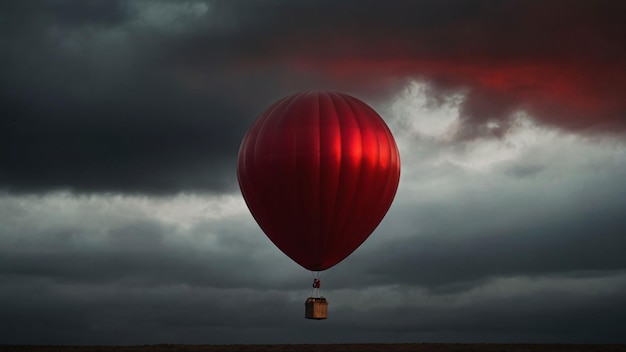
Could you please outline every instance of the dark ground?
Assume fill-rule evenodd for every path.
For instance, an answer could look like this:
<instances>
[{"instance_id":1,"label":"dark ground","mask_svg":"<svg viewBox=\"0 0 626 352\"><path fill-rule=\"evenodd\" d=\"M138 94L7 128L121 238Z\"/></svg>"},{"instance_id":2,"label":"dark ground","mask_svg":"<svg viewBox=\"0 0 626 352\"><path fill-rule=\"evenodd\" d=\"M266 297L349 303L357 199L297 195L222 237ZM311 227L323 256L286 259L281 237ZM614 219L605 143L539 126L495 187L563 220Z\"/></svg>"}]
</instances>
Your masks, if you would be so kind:
<instances>
[{"instance_id":1,"label":"dark ground","mask_svg":"<svg viewBox=\"0 0 626 352\"><path fill-rule=\"evenodd\" d=\"M0 345L0 352L33 352L84 352L88 351L99 352L146 352L150 351L163 352L249 352L256 351L267 352L271 351L284 352L355 352L359 351L368 352L382 351L389 352L393 351L406 352L532 352L536 351L575 352L607 351L614 352L626 352L626 345L591 345L557 344L332 344L268 345L164 345L122 346L39 346L17 345Z\"/></svg>"}]
</instances>

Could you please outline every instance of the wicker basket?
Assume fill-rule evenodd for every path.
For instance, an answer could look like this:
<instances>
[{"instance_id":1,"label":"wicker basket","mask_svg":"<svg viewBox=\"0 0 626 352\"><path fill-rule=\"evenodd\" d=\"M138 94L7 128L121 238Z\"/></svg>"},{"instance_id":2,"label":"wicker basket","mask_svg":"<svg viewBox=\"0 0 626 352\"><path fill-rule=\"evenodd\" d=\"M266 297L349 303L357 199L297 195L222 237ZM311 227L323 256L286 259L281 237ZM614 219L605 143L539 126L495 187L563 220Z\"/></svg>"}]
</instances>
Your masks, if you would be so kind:
<instances>
[{"instance_id":1,"label":"wicker basket","mask_svg":"<svg viewBox=\"0 0 626 352\"><path fill-rule=\"evenodd\" d=\"M305 319L313 319L318 320L327 319L328 305L327 300L323 297L315 298L310 296L305 303Z\"/></svg>"}]
</instances>

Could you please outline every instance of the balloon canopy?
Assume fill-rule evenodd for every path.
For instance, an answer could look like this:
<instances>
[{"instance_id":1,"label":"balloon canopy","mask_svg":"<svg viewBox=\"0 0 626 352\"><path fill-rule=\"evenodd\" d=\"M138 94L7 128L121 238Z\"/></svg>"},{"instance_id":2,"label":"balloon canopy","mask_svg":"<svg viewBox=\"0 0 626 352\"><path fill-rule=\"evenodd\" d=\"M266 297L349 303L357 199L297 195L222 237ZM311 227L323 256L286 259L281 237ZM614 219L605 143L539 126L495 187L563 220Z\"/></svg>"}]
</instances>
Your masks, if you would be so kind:
<instances>
[{"instance_id":1,"label":"balloon canopy","mask_svg":"<svg viewBox=\"0 0 626 352\"><path fill-rule=\"evenodd\" d=\"M267 108L254 122L243 139L238 156L238 180L244 198L252 214L261 228L273 243L290 258L305 268L314 271L326 270L342 261L364 242L375 229L388 211L397 190L400 174L400 161L398 149L390 130L380 116L366 104L356 98L336 92L305 92L285 97Z\"/></svg>"}]
</instances>

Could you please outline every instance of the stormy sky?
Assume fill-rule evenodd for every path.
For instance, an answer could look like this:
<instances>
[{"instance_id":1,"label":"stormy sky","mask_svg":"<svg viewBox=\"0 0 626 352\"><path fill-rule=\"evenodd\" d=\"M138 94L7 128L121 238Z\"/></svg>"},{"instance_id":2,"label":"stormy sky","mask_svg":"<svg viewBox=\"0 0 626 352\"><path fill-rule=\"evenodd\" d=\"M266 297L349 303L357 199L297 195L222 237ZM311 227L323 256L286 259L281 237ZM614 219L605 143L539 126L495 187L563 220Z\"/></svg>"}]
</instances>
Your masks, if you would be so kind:
<instances>
[{"instance_id":1,"label":"stormy sky","mask_svg":"<svg viewBox=\"0 0 626 352\"><path fill-rule=\"evenodd\" d=\"M0 344L306 343L397 342L505 342L626 343L626 126L626 3L620 0L578 1L440 1L139 1L14 1L0 3ZM322 275L323 293L330 301L328 321L305 321L303 302L310 292L312 275L285 256L265 237L248 211L236 183L236 156L246 129L264 108L286 95L305 90L337 90L368 102L390 126L401 152L402 172L398 193L388 215L371 237L345 261Z\"/></svg>"}]
</instances>

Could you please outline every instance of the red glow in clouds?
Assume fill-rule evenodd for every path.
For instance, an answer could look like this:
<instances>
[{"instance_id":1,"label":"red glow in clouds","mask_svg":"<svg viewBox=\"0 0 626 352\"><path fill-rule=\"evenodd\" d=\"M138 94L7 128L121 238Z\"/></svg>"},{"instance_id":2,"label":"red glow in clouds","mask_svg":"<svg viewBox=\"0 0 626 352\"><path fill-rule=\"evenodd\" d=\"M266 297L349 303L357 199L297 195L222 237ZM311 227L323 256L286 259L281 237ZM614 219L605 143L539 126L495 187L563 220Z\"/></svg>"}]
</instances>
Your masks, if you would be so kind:
<instances>
[{"instance_id":1,"label":"red glow in clouds","mask_svg":"<svg viewBox=\"0 0 626 352\"><path fill-rule=\"evenodd\" d=\"M258 38L267 41L267 49L263 54L249 57L241 67L249 71L276 65L285 71L279 79L290 77L295 88L302 89L299 85L311 84L359 92L366 95L391 95L410 80L420 80L431 84L433 94L438 95L462 92L465 96L461 111L465 127L465 137L472 137L486 122L494 121L505 127L514 112L525 111L539 123L583 133L626 131L626 29L616 8L626 8L626 2L599 1L595 2L555 1L548 2L518 2L490 2L485 6L473 6L466 12L447 12L443 4L429 17L411 18L419 15L406 8L402 17L394 12L392 4L388 7L353 9L358 13L351 17L340 8L332 16L306 12L290 14L295 18L302 15L304 23L319 23L319 27L296 26L278 37Z\"/></svg>"}]
</instances>

